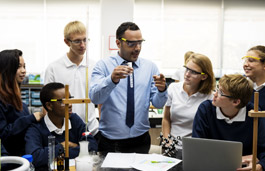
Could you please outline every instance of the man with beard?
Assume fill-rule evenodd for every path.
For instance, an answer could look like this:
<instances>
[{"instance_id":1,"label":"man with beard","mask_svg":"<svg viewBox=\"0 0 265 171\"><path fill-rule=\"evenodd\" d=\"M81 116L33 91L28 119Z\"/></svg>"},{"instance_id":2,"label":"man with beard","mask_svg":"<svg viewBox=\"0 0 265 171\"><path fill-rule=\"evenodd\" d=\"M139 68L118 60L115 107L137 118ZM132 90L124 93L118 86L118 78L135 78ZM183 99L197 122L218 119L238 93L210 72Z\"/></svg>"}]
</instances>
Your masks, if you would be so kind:
<instances>
[{"instance_id":1,"label":"man with beard","mask_svg":"<svg viewBox=\"0 0 265 171\"><path fill-rule=\"evenodd\" d=\"M135 23L129 22L125 22L120 25L116 32L116 43L119 49L117 54L108 58L100 60L95 66L92 72L90 90L89 95L93 103L98 104L102 104L99 131L99 151L104 155L109 152L124 152L129 153L133 152L140 153L148 153L150 146L150 136L148 131L150 127L148 115L150 102L157 108L162 108L166 102L167 98L167 90L166 81L164 75L159 73L157 66L152 62L143 58L139 58L142 42L144 41L140 29Z\"/></svg>"}]
</instances>

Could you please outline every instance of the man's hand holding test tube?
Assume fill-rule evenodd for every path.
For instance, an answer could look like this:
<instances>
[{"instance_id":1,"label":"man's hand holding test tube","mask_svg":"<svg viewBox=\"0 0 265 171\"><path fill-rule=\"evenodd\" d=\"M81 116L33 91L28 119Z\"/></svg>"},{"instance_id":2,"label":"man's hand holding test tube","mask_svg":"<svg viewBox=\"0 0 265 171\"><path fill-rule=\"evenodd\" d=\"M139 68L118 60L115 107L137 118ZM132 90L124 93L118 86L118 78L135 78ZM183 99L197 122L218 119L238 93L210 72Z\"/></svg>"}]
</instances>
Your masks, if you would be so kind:
<instances>
[{"instance_id":1,"label":"man's hand holding test tube","mask_svg":"<svg viewBox=\"0 0 265 171\"><path fill-rule=\"evenodd\" d=\"M132 62L129 62L126 64L128 65L120 65L113 69L115 70L112 73L111 78L114 83L117 84L120 80L121 79L127 78L127 76L133 73L132 63ZM132 64L128 64L129 63L131 63Z\"/></svg>"}]
</instances>

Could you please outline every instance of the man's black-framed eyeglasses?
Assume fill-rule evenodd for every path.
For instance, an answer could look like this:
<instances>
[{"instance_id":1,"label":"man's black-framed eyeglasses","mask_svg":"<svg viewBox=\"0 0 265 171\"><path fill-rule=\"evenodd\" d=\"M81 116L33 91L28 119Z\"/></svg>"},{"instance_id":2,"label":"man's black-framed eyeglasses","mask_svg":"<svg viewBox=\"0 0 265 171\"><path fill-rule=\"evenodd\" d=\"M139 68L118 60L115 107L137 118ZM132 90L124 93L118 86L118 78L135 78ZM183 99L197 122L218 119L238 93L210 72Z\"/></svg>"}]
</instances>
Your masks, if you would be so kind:
<instances>
[{"instance_id":1,"label":"man's black-framed eyeglasses","mask_svg":"<svg viewBox=\"0 0 265 171\"><path fill-rule=\"evenodd\" d=\"M85 43L91 39L84 38L86 39L81 40L81 39L72 40L68 39L67 40L72 43L77 45L82 43L83 41Z\"/></svg>"},{"instance_id":2,"label":"man's black-framed eyeglasses","mask_svg":"<svg viewBox=\"0 0 265 171\"><path fill-rule=\"evenodd\" d=\"M186 70L185 72L189 72L193 75L203 75L206 73L196 71L192 69L191 69L184 65L183 67L187 69Z\"/></svg>"},{"instance_id":3,"label":"man's black-framed eyeglasses","mask_svg":"<svg viewBox=\"0 0 265 171\"><path fill-rule=\"evenodd\" d=\"M121 38L119 39L123 41L127 43L126 44L130 47L134 47L139 44L141 46L143 41L146 41L144 39L135 41L128 40L124 38Z\"/></svg>"}]
</instances>

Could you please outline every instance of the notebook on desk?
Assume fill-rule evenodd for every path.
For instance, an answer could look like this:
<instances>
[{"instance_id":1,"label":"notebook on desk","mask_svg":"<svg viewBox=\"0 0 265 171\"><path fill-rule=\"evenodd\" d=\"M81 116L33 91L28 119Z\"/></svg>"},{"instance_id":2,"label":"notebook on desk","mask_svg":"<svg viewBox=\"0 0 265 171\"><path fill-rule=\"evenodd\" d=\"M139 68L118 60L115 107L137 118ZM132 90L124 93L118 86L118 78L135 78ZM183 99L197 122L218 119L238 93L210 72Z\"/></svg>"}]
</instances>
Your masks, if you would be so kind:
<instances>
[{"instance_id":1,"label":"notebook on desk","mask_svg":"<svg viewBox=\"0 0 265 171\"><path fill-rule=\"evenodd\" d=\"M240 142L228 141L208 139L196 138L185 138L184 136L183 141L182 157L183 161L183 170L186 171L214 171L234 171L241 166L242 158L242 143Z\"/></svg>"}]
</instances>

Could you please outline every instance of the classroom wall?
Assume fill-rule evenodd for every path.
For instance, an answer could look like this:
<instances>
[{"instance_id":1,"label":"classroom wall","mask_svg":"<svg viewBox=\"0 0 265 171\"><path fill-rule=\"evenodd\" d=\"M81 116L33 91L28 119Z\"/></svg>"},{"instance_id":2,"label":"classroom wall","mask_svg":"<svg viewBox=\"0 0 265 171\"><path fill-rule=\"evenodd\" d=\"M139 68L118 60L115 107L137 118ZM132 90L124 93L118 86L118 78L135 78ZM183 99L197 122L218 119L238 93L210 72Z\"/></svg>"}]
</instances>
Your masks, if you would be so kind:
<instances>
[{"instance_id":1,"label":"classroom wall","mask_svg":"<svg viewBox=\"0 0 265 171\"><path fill-rule=\"evenodd\" d=\"M125 21L133 21L134 4L134 0L100 0L100 12L101 16L100 20L100 24L101 32L100 30L101 40L101 56L102 58L106 58L111 54L117 52L116 39L116 31L120 24L124 22Z\"/></svg>"},{"instance_id":2,"label":"classroom wall","mask_svg":"<svg viewBox=\"0 0 265 171\"><path fill-rule=\"evenodd\" d=\"M243 73L241 59L250 47L260 44L264 45L265 39L265 0L259 0L150 0L105 0L106 5L104 6L103 0L0 0L0 50L16 48L23 50L27 67L27 71L33 73L43 73L49 63L61 57L68 49L63 40L63 30L65 25L70 21L75 20L79 20L88 25L90 42L89 43L89 57L98 60L107 56L115 51L109 50L108 41L108 35L115 34L117 24L126 19L131 19L138 24L146 41L143 44L141 56L154 61L163 73L169 77L177 68L183 66L183 56L186 51L190 50L202 53L210 57L213 64L216 76L220 76L226 73L238 72ZM109 14L113 20L104 20ZM109 30L105 31L106 28L110 28Z\"/></svg>"}]
</instances>

